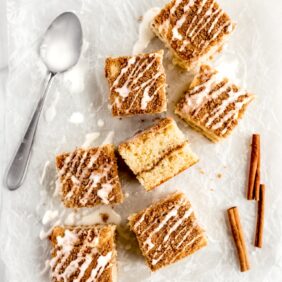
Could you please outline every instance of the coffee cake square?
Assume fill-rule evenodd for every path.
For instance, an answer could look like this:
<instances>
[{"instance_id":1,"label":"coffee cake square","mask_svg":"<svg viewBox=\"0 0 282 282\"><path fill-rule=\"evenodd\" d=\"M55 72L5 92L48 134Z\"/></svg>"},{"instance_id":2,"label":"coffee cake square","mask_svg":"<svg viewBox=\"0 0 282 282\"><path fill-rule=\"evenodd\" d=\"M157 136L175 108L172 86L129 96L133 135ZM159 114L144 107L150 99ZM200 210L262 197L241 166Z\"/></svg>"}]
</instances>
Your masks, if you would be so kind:
<instances>
[{"instance_id":1,"label":"coffee cake square","mask_svg":"<svg viewBox=\"0 0 282 282\"><path fill-rule=\"evenodd\" d=\"M140 249L148 265L153 272L163 267L171 264L183 258L188 256L207 245L207 239L202 229L197 222L196 218L190 203L184 194L179 192L170 195L166 198L137 213L130 216L129 221L130 228L136 235Z\"/></svg>"},{"instance_id":2,"label":"coffee cake square","mask_svg":"<svg viewBox=\"0 0 282 282\"><path fill-rule=\"evenodd\" d=\"M125 162L137 177L140 183L144 186L147 191L151 190L166 181L195 164L198 160L197 156L191 151L190 146L184 135L177 126L176 122L171 118L166 118L161 120L156 124L140 133L125 141L119 145L118 150Z\"/></svg>"},{"instance_id":3,"label":"coffee cake square","mask_svg":"<svg viewBox=\"0 0 282 282\"><path fill-rule=\"evenodd\" d=\"M245 111L250 102L254 99L254 96L246 91L241 89L208 65L202 65L197 75L196 75L189 88L176 106L175 113L177 114L193 128L200 132L212 141L216 142L228 136L237 125L240 118L242 118Z\"/></svg>"},{"instance_id":4,"label":"coffee cake square","mask_svg":"<svg viewBox=\"0 0 282 282\"><path fill-rule=\"evenodd\" d=\"M126 57L107 58L105 64L105 75L108 81L110 89L109 99L113 116L130 116L140 114L154 114L166 111L167 106L165 89L166 85L166 79L162 61L163 59L163 50L161 50L156 52L134 56Z\"/></svg>"},{"instance_id":5,"label":"coffee cake square","mask_svg":"<svg viewBox=\"0 0 282 282\"><path fill-rule=\"evenodd\" d=\"M78 281L101 282L112 282L116 281L116 258L115 235L115 226L111 225L95 225L91 226L82 226L78 227L62 226L58 226L54 228L49 238L51 242L52 246L50 265L51 271L51 282L59 282L63 281L68 282Z\"/></svg>"},{"instance_id":6,"label":"coffee cake square","mask_svg":"<svg viewBox=\"0 0 282 282\"><path fill-rule=\"evenodd\" d=\"M79 148L70 153L65 153L56 157L56 165L58 177L57 181L57 185L59 185L61 198L66 207L71 208L93 207L99 204L112 204L121 203L123 200L123 196L119 179L116 159L114 150L114 146L109 144L104 146L86 149Z\"/></svg>"},{"instance_id":7,"label":"coffee cake square","mask_svg":"<svg viewBox=\"0 0 282 282\"><path fill-rule=\"evenodd\" d=\"M153 30L156 34L165 44L170 50L174 58L173 62L186 69L190 70L212 58L215 53L220 52L225 41L230 34L234 29L235 26L229 17L214 0L173 0L168 4L167 4L153 20L151 24Z\"/></svg>"}]
</instances>

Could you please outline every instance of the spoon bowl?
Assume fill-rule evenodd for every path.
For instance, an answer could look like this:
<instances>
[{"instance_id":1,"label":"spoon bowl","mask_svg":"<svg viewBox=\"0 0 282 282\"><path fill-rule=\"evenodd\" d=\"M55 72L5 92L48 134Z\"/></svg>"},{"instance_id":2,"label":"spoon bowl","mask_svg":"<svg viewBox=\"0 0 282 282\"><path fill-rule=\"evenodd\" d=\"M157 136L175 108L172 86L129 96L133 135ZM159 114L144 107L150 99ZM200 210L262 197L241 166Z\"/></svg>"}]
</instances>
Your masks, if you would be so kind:
<instances>
[{"instance_id":1,"label":"spoon bowl","mask_svg":"<svg viewBox=\"0 0 282 282\"><path fill-rule=\"evenodd\" d=\"M46 79L44 91L41 95L28 126L12 161L7 171L5 179L5 184L9 190L15 190L21 186L24 180L27 170L36 131L40 116L44 103L46 97L54 77L57 73L61 73L67 71L77 63L79 59L82 47L82 28L78 18L73 12L65 12L57 17L51 24L45 33L45 34L39 49L40 56L48 69L48 76Z\"/></svg>"},{"instance_id":2,"label":"spoon bowl","mask_svg":"<svg viewBox=\"0 0 282 282\"><path fill-rule=\"evenodd\" d=\"M40 48L40 56L50 72L55 73L60 73L65 71L71 68L78 62L81 51L82 45L82 28L80 22L78 18L74 13L70 12L65 12L57 17L51 24L46 31L42 42Z\"/></svg>"}]
</instances>

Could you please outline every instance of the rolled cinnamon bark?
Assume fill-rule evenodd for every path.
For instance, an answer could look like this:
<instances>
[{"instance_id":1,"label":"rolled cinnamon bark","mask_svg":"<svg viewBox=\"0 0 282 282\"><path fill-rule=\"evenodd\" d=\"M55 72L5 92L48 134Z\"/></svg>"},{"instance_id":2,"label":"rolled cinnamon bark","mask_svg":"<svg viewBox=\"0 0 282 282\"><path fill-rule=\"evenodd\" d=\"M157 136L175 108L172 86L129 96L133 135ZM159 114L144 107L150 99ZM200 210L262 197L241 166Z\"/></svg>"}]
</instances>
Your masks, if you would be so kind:
<instances>
[{"instance_id":1,"label":"rolled cinnamon bark","mask_svg":"<svg viewBox=\"0 0 282 282\"><path fill-rule=\"evenodd\" d=\"M260 186L260 195L258 203L257 214L257 219L256 232L255 241L254 245L259 248L262 248L263 242L263 236L264 222L265 204L265 186L266 185L262 184Z\"/></svg>"},{"instance_id":2,"label":"rolled cinnamon bark","mask_svg":"<svg viewBox=\"0 0 282 282\"><path fill-rule=\"evenodd\" d=\"M238 209L237 207L232 207L227 210L232 233L237 251L240 264L241 273L242 272L248 271L250 268L249 260L248 256L245 242L242 227L240 221Z\"/></svg>"},{"instance_id":3,"label":"rolled cinnamon bark","mask_svg":"<svg viewBox=\"0 0 282 282\"><path fill-rule=\"evenodd\" d=\"M248 186L247 199L250 200L254 199L254 188L257 171L258 167L259 157L259 150L260 138L259 134L253 134L252 140L251 153L250 165L249 176Z\"/></svg>"},{"instance_id":4,"label":"rolled cinnamon bark","mask_svg":"<svg viewBox=\"0 0 282 282\"><path fill-rule=\"evenodd\" d=\"M260 171L261 155L261 151L260 140L260 136L257 137L259 137L258 140L258 160L256 173L254 187L254 199L257 201L259 201L260 193Z\"/></svg>"}]
</instances>

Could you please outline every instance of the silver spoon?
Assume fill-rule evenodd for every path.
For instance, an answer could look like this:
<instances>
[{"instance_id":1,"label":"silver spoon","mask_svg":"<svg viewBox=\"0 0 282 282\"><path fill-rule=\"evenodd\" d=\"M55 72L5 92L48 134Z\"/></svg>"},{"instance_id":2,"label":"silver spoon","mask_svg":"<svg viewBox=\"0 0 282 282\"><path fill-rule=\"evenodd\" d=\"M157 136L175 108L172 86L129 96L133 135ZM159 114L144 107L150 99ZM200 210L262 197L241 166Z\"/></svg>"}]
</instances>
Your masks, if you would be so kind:
<instances>
[{"instance_id":1,"label":"silver spoon","mask_svg":"<svg viewBox=\"0 0 282 282\"><path fill-rule=\"evenodd\" d=\"M73 13L69 12L65 12L57 17L50 25L45 34L39 50L41 58L47 67L48 69L48 75L43 93L42 94L25 133L18 149L7 171L5 183L9 190L15 190L21 186L25 177L30 157L32 147L38 123L45 99L54 77L57 74L67 71L77 63L80 56L82 45L82 31L81 24L77 16Z\"/></svg>"}]
</instances>

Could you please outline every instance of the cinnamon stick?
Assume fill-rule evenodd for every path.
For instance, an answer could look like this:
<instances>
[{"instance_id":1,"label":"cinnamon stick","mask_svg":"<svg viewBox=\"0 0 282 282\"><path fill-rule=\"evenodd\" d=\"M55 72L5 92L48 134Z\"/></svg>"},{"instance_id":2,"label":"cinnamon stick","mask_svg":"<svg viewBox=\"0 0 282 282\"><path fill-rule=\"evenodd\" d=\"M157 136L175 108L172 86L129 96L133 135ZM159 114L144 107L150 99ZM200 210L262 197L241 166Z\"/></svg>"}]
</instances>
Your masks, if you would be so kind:
<instances>
[{"instance_id":1,"label":"cinnamon stick","mask_svg":"<svg viewBox=\"0 0 282 282\"><path fill-rule=\"evenodd\" d=\"M260 140L260 136L258 136L258 158L257 169L255 178L254 189L254 199L257 201L259 201L260 191L260 171L261 155Z\"/></svg>"},{"instance_id":2,"label":"cinnamon stick","mask_svg":"<svg viewBox=\"0 0 282 282\"><path fill-rule=\"evenodd\" d=\"M259 248L262 248L263 242L263 237L264 221L265 203L265 185L263 184L261 184L259 189L260 193L258 204L257 213L257 218L256 233L254 245Z\"/></svg>"},{"instance_id":3,"label":"cinnamon stick","mask_svg":"<svg viewBox=\"0 0 282 282\"><path fill-rule=\"evenodd\" d=\"M260 136L257 134L253 134L252 138L251 155L250 164L249 177L248 186L247 199L250 200L254 199L254 187L257 170L258 166L259 152L259 144Z\"/></svg>"},{"instance_id":4,"label":"cinnamon stick","mask_svg":"<svg viewBox=\"0 0 282 282\"><path fill-rule=\"evenodd\" d=\"M242 272L248 271L250 268L250 266L247 251L242 228L240 221L238 209L237 207L232 207L227 210L232 233L236 247L240 264L241 273Z\"/></svg>"}]
</instances>

